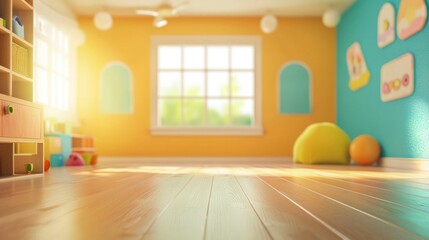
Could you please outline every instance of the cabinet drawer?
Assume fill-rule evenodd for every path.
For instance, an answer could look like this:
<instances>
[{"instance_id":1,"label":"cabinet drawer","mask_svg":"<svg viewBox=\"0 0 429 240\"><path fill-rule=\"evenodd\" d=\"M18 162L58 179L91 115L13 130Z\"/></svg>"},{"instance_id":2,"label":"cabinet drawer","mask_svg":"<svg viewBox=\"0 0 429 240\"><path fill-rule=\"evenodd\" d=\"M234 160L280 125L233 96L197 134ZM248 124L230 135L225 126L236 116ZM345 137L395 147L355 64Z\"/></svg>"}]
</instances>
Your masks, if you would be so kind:
<instances>
[{"instance_id":1,"label":"cabinet drawer","mask_svg":"<svg viewBox=\"0 0 429 240\"><path fill-rule=\"evenodd\" d=\"M42 112L41 108L37 108L32 106L27 106L22 104L6 101L2 101L1 108L1 123L2 137L18 138L41 139L42 137ZM9 106L13 107L13 113L6 113L5 108L9 107Z\"/></svg>"}]
</instances>

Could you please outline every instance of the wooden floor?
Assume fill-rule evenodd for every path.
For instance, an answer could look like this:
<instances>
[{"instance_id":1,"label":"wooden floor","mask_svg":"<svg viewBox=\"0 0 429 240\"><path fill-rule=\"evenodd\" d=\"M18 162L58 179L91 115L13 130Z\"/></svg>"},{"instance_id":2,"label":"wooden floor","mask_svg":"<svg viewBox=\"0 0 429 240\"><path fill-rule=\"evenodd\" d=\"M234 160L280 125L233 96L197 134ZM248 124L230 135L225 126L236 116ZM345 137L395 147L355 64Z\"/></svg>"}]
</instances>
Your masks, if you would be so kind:
<instances>
[{"instance_id":1,"label":"wooden floor","mask_svg":"<svg viewBox=\"0 0 429 240\"><path fill-rule=\"evenodd\" d=\"M401 172L391 169L321 166L317 167L271 164L246 165L198 164L138 164L134 163L106 164L101 163L95 167L52 168L45 176L13 181L0 181L0 239L56 240L61 239L85 240L108 239L217 239L222 240L311 239L429 239L429 172Z\"/></svg>"}]
</instances>

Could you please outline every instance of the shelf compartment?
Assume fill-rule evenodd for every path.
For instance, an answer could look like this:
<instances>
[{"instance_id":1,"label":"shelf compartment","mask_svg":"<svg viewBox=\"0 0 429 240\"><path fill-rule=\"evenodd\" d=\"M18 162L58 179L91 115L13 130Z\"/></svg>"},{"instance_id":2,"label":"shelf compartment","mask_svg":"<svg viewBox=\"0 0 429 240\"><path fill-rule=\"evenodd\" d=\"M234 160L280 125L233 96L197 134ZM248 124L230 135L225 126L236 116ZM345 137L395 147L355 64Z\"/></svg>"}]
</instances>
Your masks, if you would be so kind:
<instances>
[{"instance_id":1,"label":"shelf compartment","mask_svg":"<svg viewBox=\"0 0 429 240\"><path fill-rule=\"evenodd\" d=\"M14 149L14 155L17 156L29 156L36 155L37 153L37 143L13 143L15 144Z\"/></svg>"},{"instance_id":2,"label":"shelf compartment","mask_svg":"<svg viewBox=\"0 0 429 240\"><path fill-rule=\"evenodd\" d=\"M33 100L33 85L31 81L19 81L13 80L12 83L12 96L17 98L32 102Z\"/></svg>"},{"instance_id":3,"label":"shelf compartment","mask_svg":"<svg viewBox=\"0 0 429 240\"><path fill-rule=\"evenodd\" d=\"M12 32L12 36L13 42L21 46L22 47L29 49L32 49L33 48L33 44L32 44L24 39L23 39L16 34Z\"/></svg>"},{"instance_id":4,"label":"shelf compartment","mask_svg":"<svg viewBox=\"0 0 429 240\"><path fill-rule=\"evenodd\" d=\"M0 177L6 177L13 176L13 162L9 159L13 159L13 155L14 149L13 151L14 146L13 143L0 143Z\"/></svg>"},{"instance_id":5,"label":"shelf compartment","mask_svg":"<svg viewBox=\"0 0 429 240\"><path fill-rule=\"evenodd\" d=\"M24 10L28 11L32 11L33 9L32 3L30 3L24 0L13 0L13 9Z\"/></svg>"},{"instance_id":6,"label":"shelf compartment","mask_svg":"<svg viewBox=\"0 0 429 240\"><path fill-rule=\"evenodd\" d=\"M7 72L1 72L0 70L0 94L8 95L8 97L11 93L11 87L10 74Z\"/></svg>"},{"instance_id":7,"label":"shelf compartment","mask_svg":"<svg viewBox=\"0 0 429 240\"><path fill-rule=\"evenodd\" d=\"M6 28L2 27L3 29L10 30L11 28L11 19L12 19L11 15L11 11L12 7L11 8L11 3L12 2L8 1L1 0L0 3L0 17L6 20Z\"/></svg>"},{"instance_id":8,"label":"shelf compartment","mask_svg":"<svg viewBox=\"0 0 429 240\"><path fill-rule=\"evenodd\" d=\"M11 56L10 39L9 35L5 34L0 34L0 53L1 51L0 58L0 65L4 67L5 68L9 69L11 65Z\"/></svg>"},{"instance_id":9,"label":"shelf compartment","mask_svg":"<svg viewBox=\"0 0 429 240\"><path fill-rule=\"evenodd\" d=\"M13 146L15 152L19 152L14 154L13 169L13 175L27 174L25 165L29 163L33 163L33 169L32 174L37 174L43 173L44 169L43 148L43 143L15 143Z\"/></svg>"},{"instance_id":10,"label":"shelf compartment","mask_svg":"<svg viewBox=\"0 0 429 240\"><path fill-rule=\"evenodd\" d=\"M34 29L33 31L33 26L34 18L33 11L27 10L18 9L14 8L12 14L12 16L18 16L22 23L24 27L24 39L21 40L28 42L31 46L33 43L33 35ZM13 36L15 34L15 37L21 39L18 35L17 35L11 31Z\"/></svg>"},{"instance_id":11,"label":"shelf compartment","mask_svg":"<svg viewBox=\"0 0 429 240\"><path fill-rule=\"evenodd\" d=\"M32 174L43 173L43 161L39 160L42 159L41 154L32 154L34 155L28 154L18 154L14 156L14 175L27 174L26 168L26 164L31 163L33 164L33 169Z\"/></svg>"},{"instance_id":12,"label":"shelf compartment","mask_svg":"<svg viewBox=\"0 0 429 240\"><path fill-rule=\"evenodd\" d=\"M17 78L18 80L31 81L32 75L32 50L21 46L20 45L13 42L12 45L12 67L14 78L14 79Z\"/></svg>"}]
</instances>

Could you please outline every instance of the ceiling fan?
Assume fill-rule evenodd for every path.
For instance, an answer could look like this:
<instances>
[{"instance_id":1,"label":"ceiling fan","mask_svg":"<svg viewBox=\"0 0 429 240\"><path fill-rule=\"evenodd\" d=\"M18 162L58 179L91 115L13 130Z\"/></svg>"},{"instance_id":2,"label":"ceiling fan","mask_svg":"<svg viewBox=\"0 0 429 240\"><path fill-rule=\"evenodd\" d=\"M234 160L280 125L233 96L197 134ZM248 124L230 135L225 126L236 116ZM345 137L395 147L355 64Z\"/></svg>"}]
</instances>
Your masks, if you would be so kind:
<instances>
[{"instance_id":1,"label":"ceiling fan","mask_svg":"<svg viewBox=\"0 0 429 240\"><path fill-rule=\"evenodd\" d=\"M158 8L154 9L140 9L136 10L136 14L141 15L153 16L154 18L154 26L160 28L166 25L167 25L168 22L166 18L175 17L178 13L178 12L185 8L189 3L188 2L184 2L174 7L172 5L167 3L165 4L160 5Z\"/></svg>"}]
</instances>

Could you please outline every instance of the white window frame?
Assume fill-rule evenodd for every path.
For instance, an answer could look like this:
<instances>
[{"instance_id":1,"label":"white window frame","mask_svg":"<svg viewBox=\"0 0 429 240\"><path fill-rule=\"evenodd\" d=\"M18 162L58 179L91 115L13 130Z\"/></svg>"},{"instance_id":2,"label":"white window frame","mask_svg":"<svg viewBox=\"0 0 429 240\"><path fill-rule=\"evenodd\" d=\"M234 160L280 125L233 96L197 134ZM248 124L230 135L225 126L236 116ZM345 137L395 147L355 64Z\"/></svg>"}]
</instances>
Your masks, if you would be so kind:
<instances>
[{"instance_id":1,"label":"white window frame","mask_svg":"<svg viewBox=\"0 0 429 240\"><path fill-rule=\"evenodd\" d=\"M258 36L153 36L151 39L151 130L151 134L156 135L167 135L214 136L252 136L263 135L262 118L262 98L261 63L262 55L261 38ZM180 46L187 45L225 45L229 46L236 45L250 45L254 46L255 53L254 80L254 120L252 126L221 126L217 127L197 126L185 126L175 127L158 125L158 84L157 80L158 68L158 47L161 45L176 45Z\"/></svg>"}]
</instances>

